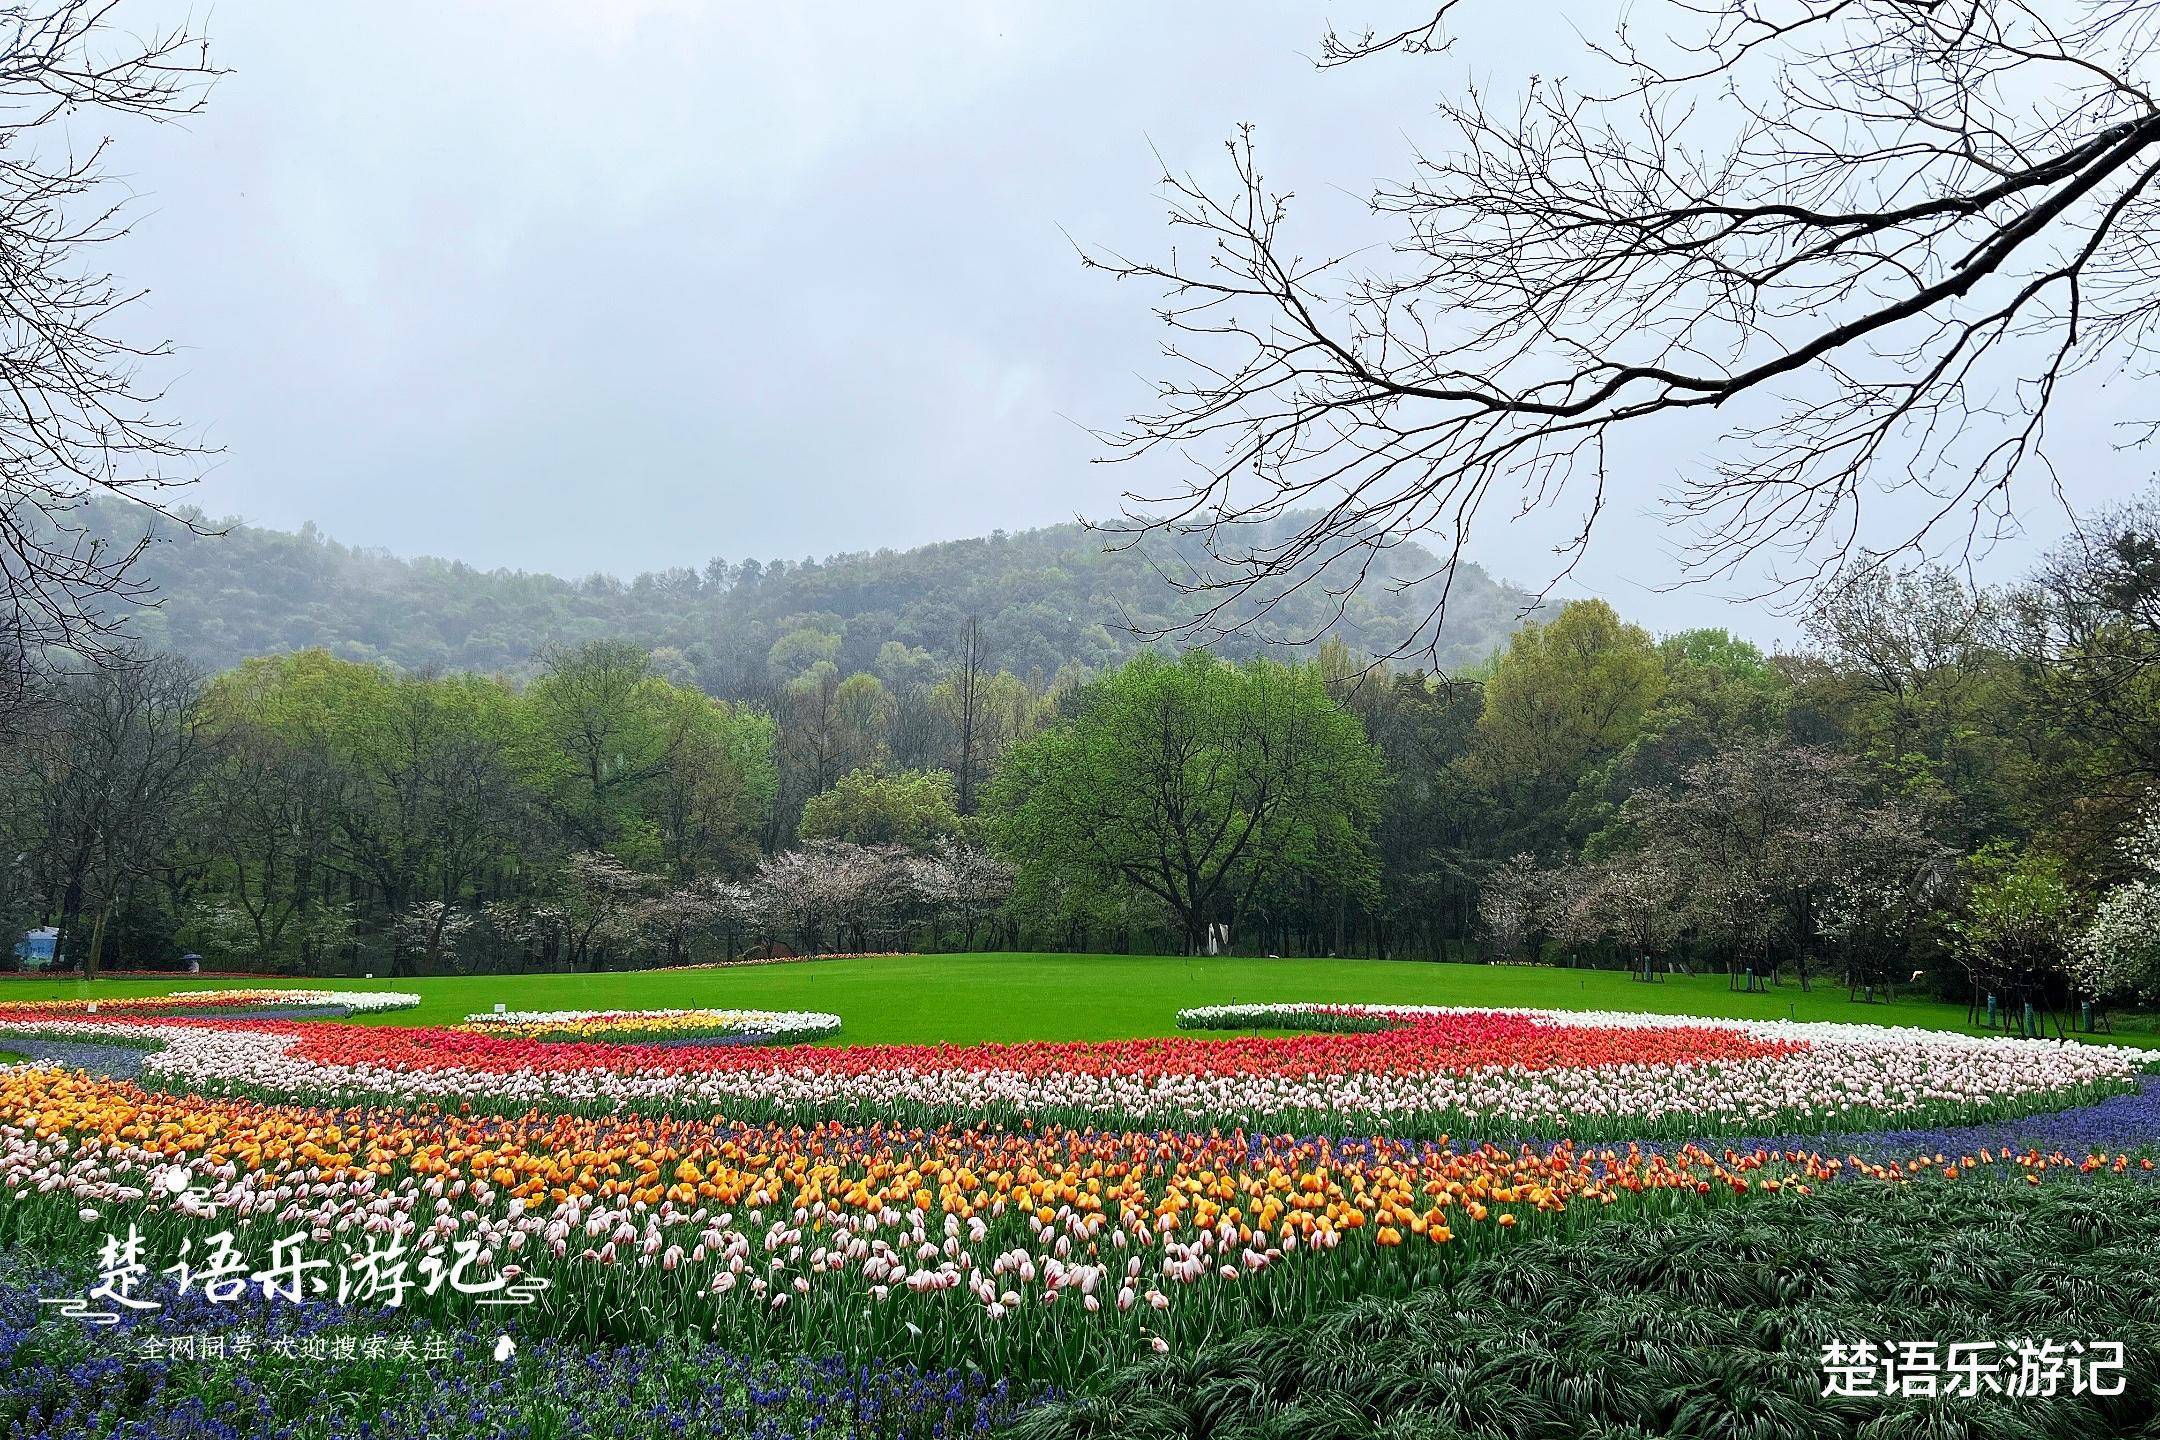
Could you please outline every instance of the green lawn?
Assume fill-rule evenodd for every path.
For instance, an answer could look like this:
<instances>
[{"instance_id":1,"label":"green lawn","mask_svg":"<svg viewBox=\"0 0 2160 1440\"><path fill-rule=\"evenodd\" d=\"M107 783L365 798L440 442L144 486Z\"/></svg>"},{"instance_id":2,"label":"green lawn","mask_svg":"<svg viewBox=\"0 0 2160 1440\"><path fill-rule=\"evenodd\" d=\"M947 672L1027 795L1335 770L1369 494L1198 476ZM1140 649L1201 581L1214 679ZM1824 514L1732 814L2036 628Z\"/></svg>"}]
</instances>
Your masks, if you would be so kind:
<instances>
[{"instance_id":1,"label":"green lawn","mask_svg":"<svg viewBox=\"0 0 2160 1440\"><path fill-rule=\"evenodd\" d=\"M1731 992L1723 975L1645 984L1614 972L1361 960L1220 958L1043 954L970 954L814 962L724 969L430 978L230 981L207 977L112 981L0 980L0 1001L132 995L249 984L410 990L426 997L421 1007L372 1017L370 1024L449 1024L501 1002L513 1010L709 1006L832 1011L844 1019L843 1043L1094 1039L1171 1034L1179 1008L1217 1003L1306 1001L1423 1003L1653 1011L1726 1017L1853 1021L1963 1030L1964 1007L1924 1000L1858 1005L1835 984L1804 993L1791 984L1765 995ZM2132 1044L2160 1045L2160 1035L2127 1029L2115 1039Z\"/></svg>"}]
</instances>

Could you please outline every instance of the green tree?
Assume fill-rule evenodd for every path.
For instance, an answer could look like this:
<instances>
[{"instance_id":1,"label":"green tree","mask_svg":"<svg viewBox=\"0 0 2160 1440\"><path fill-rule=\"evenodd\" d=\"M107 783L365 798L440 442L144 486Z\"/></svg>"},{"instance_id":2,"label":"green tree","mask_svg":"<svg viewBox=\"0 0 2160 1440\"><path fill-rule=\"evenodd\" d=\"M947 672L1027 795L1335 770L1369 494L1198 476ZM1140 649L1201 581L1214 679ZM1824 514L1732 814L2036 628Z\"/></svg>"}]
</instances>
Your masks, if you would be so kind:
<instances>
[{"instance_id":1,"label":"green tree","mask_svg":"<svg viewBox=\"0 0 2160 1440\"><path fill-rule=\"evenodd\" d=\"M1384 771L1358 720L1330 699L1318 669L1257 659L1238 666L1195 651L1175 661L1144 654L1105 676L1078 698L1072 718L1012 747L993 783L987 808L999 843L1024 872L1049 872L1103 885L1129 886L1153 896L1169 909L1188 949L1202 944L1208 924L1234 920L1265 887L1306 878L1369 889L1374 868L1368 833L1378 814Z\"/></svg>"},{"instance_id":2,"label":"green tree","mask_svg":"<svg viewBox=\"0 0 2160 1440\"><path fill-rule=\"evenodd\" d=\"M1571 823L1590 831L1585 847L1590 859L1602 858L1612 849L1614 821L1630 795L1644 790L1678 785L1690 768L1743 737L1769 738L1785 731L1792 690L1790 681L1758 648L1719 629L1696 629L1669 636L1659 642L1658 651L1666 673L1661 693L1643 716L1636 735L1590 775L1571 802Z\"/></svg>"},{"instance_id":3,"label":"green tree","mask_svg":"<svg viewBox=\"0 0 2160 1440\"><path fill-rule=\"evenodd\" d=\"M1616 750L1635 736L1645 715L1664 691L1666 674L1651 636L1639 627L1623 623L1604 600L1572 601L1549 624L1530 624L1515 633L1486 685L1485 707L1479 723L1478 759L1498 777L1539 779L1574 777L1596 756Z\"/></svg>"},{"instance_id":4,"label":"green tree","mask_svg":"<svg viewBox=\"0 0 2160 1440\"><path fill-rule=\"evenodd\" d=\"M958 835L960 828L953 777L943 770L907 770L887 775L861 768L843 775L831 789L806 801L798 834L805 840L841 840L863 845L900 845L920 850L938 839Z\"/></svg>"},{"instance_id":5,"label":"green tree","mask_svg":"<svg viewBox=\"0 0 2160 1440\"><path fill-rule=\"evenodd\" d=\"M839 636L813 629L797 629L780 636L770 647L767 657L767 669L776 680L787 681L805 673L817 664L837 662L841 644Z\"/></svg>"},{"instance_id":6,"label":"green tree","mask_svg":"<svg viewBox=\"0 0 2160 1440\"><path fill-rule=\"evenodd\" d=\"M223 902L239 908L256 932L255 953L271 957L289 938L305 964L326 932L312 922L317 908L337 904L327 880L371 897L385 922L424 902L457 905L512 853L532 797L512 759L519 728L519 698L504 682L475 675L412 676L311 651L255 661L222 678L213 689L211 706L229 762L252 768L251 794L226 796L211 847Z\"/></svg>"},{"instance_id":7,"label":"green tree","mask_svg":"<svg viewBox=\"0 0 2160 1440\"><path fill-rule=\"evenodd\" d=\"M890 758L889 738L895 711L894 701L883 682L874 675L860 672L847 677L832 694L832 718L838 762L847 769L881 768Z\"/></svg>"},{"instance_id":8,"label":"green tree","mask_svg":"<svg viewBox=\"0 0 2160 1440\"><path fill-rule=\"evenodd\" d=\"M545 672L524 693L527 769L579 850L633 853L651 834L640 835L639 791L664 770L670 732L652 703L666 685L651 675L648 652L633 643L609 640L549 653Z\"/></svg>"},{"instance_id":9,"label":"green tree","mask_svg":"<svg viewBox=\"0 0 2160 1440\"><path fill-rule=\"evenodd\" d=\"M1469 937L1476 926L1477 885L1491 859L1484 845L1497 817L1491 793L1459 763L1469 751L1482 705L1482 685L1414 671L1390 674L1362 669L1357 678L1340 691L1341 701L1360 716L1387 769L1388 789L1374 837L1380 868L1379 897L1369 916L1374 947L1379 954L1419 953L1440 958Z\"/></svg>"},{"instance_id":10,"label":"green tree","mask_svg":"<svg viewBox=\"0 0 2160 1440\"><path fill-rule=\"evenodd\" d=\"M758 842L777 796L776 727L771 716L714 699L694 689L655 681L644 688L640 702L650 707L663 735L663 760L642 801L650 810L660 839L662 867L677 884L717 872L737 873L753 867Z\"/></svg>"},{"instance_id":11,"label":"green tree","mask_svg":"<svg viewBox=\"0 0 2160 1440\"><path fill-rule=\"evenodd\" d=\"M216 739L203 844L208 882L193 921L207 947L263 965L290 958L304 970L312 967L325 932L317 920L336 907L328 894L337 859L337 823L356 779L331 734L329 715L301 701L303 674L323 678L342 663L319 651L251 660L211 682L204 707Z\"/></svg>"},{"instance_id":12,"label":"green tree","mask_svg":"<svg viewBox=\"0 0 2160 1440\"><path fill-rule=\"evenodd\" d=\"M2008 702L2008 666L1997 640L2002 631L2002 606L1996 595L1972 589L1957 573L1924 566L1895 573L1865 568L1841 577L1826 589L1806 629L1830 667L1829 676L1815 675L1810 689L1843 692L1831 701L1840 721L1842 746L1863 760L1881 786L1945 804L1970 844L1999 831L2013 806L2004 784L2021 767L2007 732L2017 707Z\"/></svg>"},{"instance_id":13,"label":"green tree","mask_svg":"<svg viewBox=\"0 0 2160 1440\"><path fill-rule=\"evenodd\" d=\"M1547 849L1569 831L1561 808L1592 771L1634 740L1667 686L1667 670L1649 633L1622 621L1605 601L1571 601L1550 623L1528 625L1514 634L1487 682L1470 762L1474 775L1497 790L1523 819L1505 849Z\"/></svg>"}]
</instances>

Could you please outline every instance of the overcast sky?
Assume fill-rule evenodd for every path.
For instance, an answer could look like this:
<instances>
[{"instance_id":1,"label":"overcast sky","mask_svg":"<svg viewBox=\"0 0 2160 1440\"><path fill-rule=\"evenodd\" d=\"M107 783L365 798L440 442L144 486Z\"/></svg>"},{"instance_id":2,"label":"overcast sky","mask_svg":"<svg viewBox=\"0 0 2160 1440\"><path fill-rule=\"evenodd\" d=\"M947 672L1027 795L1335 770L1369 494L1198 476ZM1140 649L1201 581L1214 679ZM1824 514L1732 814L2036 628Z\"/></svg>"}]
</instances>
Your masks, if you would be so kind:
<instances>
[{"instance_id":1,"label":"overcast sky","mask_svg":"<svg viewBox=\"0 0 2160 1440\"><path fill-rule=\"evenodd\" d=\"M1373 179L1396 173L1439 88L1566 60L1566 28L1535 5L1475 5L1455 56L1317 73L1308 60L1331 12L1348 28L1399 16L1316 3L743 6L651 0L332 4L222 0L208 16L214 58L233 70L186 129L125 131L117 162L142 200L120 267L153 292L139 323L184 347L174 404L226 453L193 498L207 509L285 528L310 520L350 543L570 574L905 545L1110 512L1132 473L1098 465L1080 422L1109 425L1144 399L1158 339L1145 291L1081 271L1066 236L1149 254L1166 240L1150 143L1174 164L1220 174L1222 142L1238 121L1256 121L1270 181L1299 195L1299 233L1314 253L1383 240L1359 201ZM1666 594L1668 534L1647 509L1675 456L1623 456L1624 500L1568 593L1600 593L1657 628L1718 622L1767 640L1791 634L1791 622L1699 589ZM1473 555L1502 577L1541 583L1552 570L1550 526L1489 527ZM2152 462L2076 443L2084 498L2126 493ZM2064 527L2060 512L2034 494L2027 538L1999 548L1983 574L2007 578Z\"/></svg>"}]
</instances>

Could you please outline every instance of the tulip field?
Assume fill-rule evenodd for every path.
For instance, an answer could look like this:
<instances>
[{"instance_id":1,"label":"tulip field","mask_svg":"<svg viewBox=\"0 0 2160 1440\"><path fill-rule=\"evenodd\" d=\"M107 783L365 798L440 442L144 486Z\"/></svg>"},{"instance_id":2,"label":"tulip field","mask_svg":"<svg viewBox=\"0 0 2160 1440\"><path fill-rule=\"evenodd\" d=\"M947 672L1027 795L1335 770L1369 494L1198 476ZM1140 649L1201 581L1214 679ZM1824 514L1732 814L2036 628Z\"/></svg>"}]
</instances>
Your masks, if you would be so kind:
<instances>
[{"instance_id":1,"label":"tulip field","mask_svg":"<svg viewBox=\"0 0 2160 1440\"><path fill-rule=\"evenodd\" d=\"M158 986L158 992L0 998L0 1048L26 1057L0 1068L0 1305L14 1349L61 1376L116 1363L128 1384L21 1386L0 1415L18 1433L49 1433L63 1407L73 1433L232 1433L141 1424L127 1394L258 1415L260 1433L574 1433L627 1405L686 1434L941 1434L1102 1422L1105 1395L1146 1393L1159 1411L1166 1366L1372 1304L1450 1293L1525 1244L1562 1251L1743 1206L1807 1216L1837 1193L1931 1187L2149 1193L2160 1123L2152 1050L2123 1044L2011 1039L1915 1025L1372 1000L1341 995L1176 1006L1155 1034L1085 1040L861 1041L851 1033L846 972L835 962L800 969L817 1008L772 1009L709 971L667 1005L513 1005L443 1011L426 980L368 988ZM351 1403L325 1414L270 1343L296 1325L352 1342ZM170 1336L178 1315L249 1340L205 1360L127 1358L126 1342ZM431 1335L443 1374L365 1357L382 1335ZM319 1273L252 1268L279 1243L322 1255ZM485 1395L465 1411L429 1398L431 1384ZM581 1404L564 1404L563 1368L589 1371Z\"/></svg>"}]
</instances>

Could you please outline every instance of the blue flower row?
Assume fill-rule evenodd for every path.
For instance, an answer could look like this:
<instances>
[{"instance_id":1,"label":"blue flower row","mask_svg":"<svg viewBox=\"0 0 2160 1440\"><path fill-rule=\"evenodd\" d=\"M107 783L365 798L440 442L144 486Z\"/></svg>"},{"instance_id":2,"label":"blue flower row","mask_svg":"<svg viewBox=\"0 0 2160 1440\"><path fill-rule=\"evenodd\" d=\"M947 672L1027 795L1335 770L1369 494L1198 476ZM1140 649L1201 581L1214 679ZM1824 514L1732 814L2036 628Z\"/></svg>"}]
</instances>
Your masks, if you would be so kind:
<instances>
[{"instance_id":1,"label":"blue flower row","mask_svg":"<svg viewBox=\"0 0 2160 1440\"><path fill-rule=\"evenodd\" d=\"M84 1278L6 1262L0 1272L0 1434L110 1440L481 1440L540 1434L570 1440L617 1440L626 1435L792 1440L829 1436L924 1440L987 1434L1049 1395L1024 1392L972 1372L836 1357L754 1362L707 1344L596 1346L542 1337L525 1337L508 1359L496 1359L499 1335L467 1328L440 1330L397 1312L267 1302L256 1296L214 1305L199 1295L157 1294L162 1310L132 1314L110 1329L94 1329L52 1314L40 1299L80 1293ZM206 1336L225 1336L228 1359L170 1358L170 1340L189 1336L198 1354ZM243 1358L230 1342L244 1333L254 1344ZM366 1340L411 1342L388 1354ZM286 1340L321 1344L279 1347Z\"/></svg>"}]
</instances>

